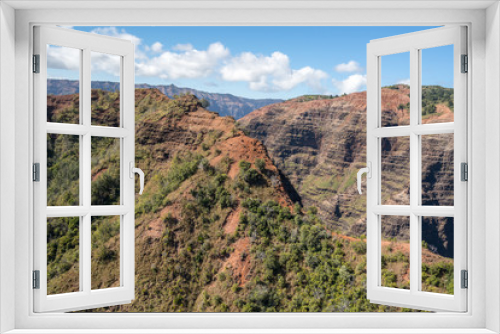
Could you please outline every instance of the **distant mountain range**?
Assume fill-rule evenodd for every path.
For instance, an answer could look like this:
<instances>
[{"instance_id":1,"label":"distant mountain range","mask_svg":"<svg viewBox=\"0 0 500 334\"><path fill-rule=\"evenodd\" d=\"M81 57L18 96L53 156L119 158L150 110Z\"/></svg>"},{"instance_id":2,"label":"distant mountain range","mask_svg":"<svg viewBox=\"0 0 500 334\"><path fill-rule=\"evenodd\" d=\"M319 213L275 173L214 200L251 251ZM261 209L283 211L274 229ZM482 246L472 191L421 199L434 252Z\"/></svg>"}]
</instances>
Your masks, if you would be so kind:
<instances>
[{"instance_id":1,"label":"distant mountain range","mask_svg":"<svg viewBox=\"0 0 500 334\"><path fill-rule=\"evenodd\" d=\"M238 120L256 109L275 103L283 102L283 100L277 99L255 99L245 98L229 94L212 93L189 88L184 88L173 85L160 85L136 84L136 88L156 88L171 99L173 96L189 92L201 99L205 99L210 102L209 110L217 112L222 116L231 116ZM47 86L47 93L50 95L65 95L79 93L79 85L78 81L74 80L48 79ZM92 89L101 89L107 91L116 91L119 87L119 82L99 81L92 81L91 86Z\"/></svg>"}]
</instances>

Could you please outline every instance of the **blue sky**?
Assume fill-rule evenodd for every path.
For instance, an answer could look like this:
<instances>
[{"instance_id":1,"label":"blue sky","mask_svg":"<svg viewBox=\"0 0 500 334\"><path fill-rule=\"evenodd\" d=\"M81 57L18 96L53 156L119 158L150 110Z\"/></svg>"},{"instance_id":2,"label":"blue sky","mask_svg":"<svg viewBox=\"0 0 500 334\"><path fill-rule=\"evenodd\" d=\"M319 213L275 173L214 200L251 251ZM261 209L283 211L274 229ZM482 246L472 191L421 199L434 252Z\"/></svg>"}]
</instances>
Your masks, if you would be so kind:
<instances>
[{"instance_id":1,"label":"blue sky","mask_svg":"<svg viewBox=\"0 0 500 334\"><path fill-rule=\"evenodd\" d=\"M181 87L188 87L211 92L225 93L254 98L290 98L305 94L342 94L366 89L366 45L370 40L427 29L431 27L71 27L78 30L130 39L136 46L136 83L161 84L174 84ZM452 46L423 51L422 62L422 84L437 84L452 88L453 77ZM383 86L409 80L408 55L385 56L382 60L382 80ZM100 62L100 66L93 67L93 79L115 81L116 63L106 56L92 58L94 63ZM59 78L66 77L74 79L77 71L69 65L62 65L49 71L50 76Z\"/></svg>"}]
</instances>

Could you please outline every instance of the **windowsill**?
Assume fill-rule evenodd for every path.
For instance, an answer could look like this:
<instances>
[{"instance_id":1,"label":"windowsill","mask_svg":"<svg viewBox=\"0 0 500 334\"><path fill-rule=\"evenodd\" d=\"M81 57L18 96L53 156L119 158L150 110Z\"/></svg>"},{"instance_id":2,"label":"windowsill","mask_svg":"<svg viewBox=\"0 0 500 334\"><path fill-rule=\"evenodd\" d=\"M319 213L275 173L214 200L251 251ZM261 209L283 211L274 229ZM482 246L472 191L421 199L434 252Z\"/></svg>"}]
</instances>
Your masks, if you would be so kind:
<instances>
[{"instance_id":1,"label":"windowsill","mask_svg":"<svg viewBox=\"0 0 500 334\"><path fill-rule=\"evenodd\" d=\"M23 330L14 330L6 332L5 334L89 334L181 334L231 334L235 333L250 334L373 334L420 334L487 334L496 332L485 329L425 329L421 330L411 329L324 329L320 330L316 329L242 329L238 330L224 329L208 329L204 330L196 329L175 329L139 330L135 329L125 330L116 330L114 329L104 330L56 329L52 330L48 329L40 330L36 329Z\"/></svg>"}]
</instances>

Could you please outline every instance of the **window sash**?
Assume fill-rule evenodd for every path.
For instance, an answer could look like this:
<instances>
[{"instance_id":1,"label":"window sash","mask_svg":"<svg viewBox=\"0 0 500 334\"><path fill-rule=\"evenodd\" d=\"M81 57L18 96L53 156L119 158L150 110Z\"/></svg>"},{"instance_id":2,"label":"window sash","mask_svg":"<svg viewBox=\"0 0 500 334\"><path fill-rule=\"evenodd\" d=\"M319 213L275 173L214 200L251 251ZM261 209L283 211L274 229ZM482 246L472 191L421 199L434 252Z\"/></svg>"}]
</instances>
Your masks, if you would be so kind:
<instances>
[{"instance_id":1,"label":"window sash","mask_svg":"<svg viewBox=\"0 0 500 334\"><path fill-rule=\"evenodd\" d=\"M460 180L460 164L467 161L467 125L466 121L467 93L467 76L460 73L461 54L466 54L466 27L453 26L434 29L371 41L367 48L367 161L371 162L372 176L367 183L367 298L372 302L387 305L430 310L466 312L467 308L467 290L460 287L460 272L467 269L467 183ZM454 44L454 123L420 124L421 100L420 69L421 71L420 50ZM421 240L420 221L422 216L454 217L454 296L420 291L421 281ZM441 133L454 133L454 207L420 206L421 179L420 135ZM381 127L381 99L380 62L381 56L404 52L410 52L410 126ZM381 215L393 215L404 215L410 217L410 290L381 287ZM381 205L381 151L380 142L382 137L399 137L410 136L410 205Z\"/></svg>"},{"instance_id":2,"label":"window sash","mask_svg":"<svg viewBox=\"0 0 500 334\"><path fill-rule=\"evenodd\" d=\"M128 303L134 298L135 235L134 210L134 179L130 178L128 169L135 156L134 53L133 44L128 41L65 29L41 26L35 27L34 46L34 53L40 55L40 73L34 75L34 161L40 163L40 182L34 183L34 261L33 270L40 270L40 289L33 289L35 312L68 311ZM51 123L46 121L47 103L47 44L74 48L81 50L80 77L80 124ZM80 217L79 260L79 283L80 291L47 296L47 217ZM47 207L47 134L60 134L77 135L80 139L79 175L80 199L79 206ZM93 51L121 56L120 127L91 126L91 62L90 55ZM120 287L95 290L91 290L91 254L92 250L91 233L91 216L120 215ZM91 206L91 140L92 136L101 137L112 137L120 139L120 205L108 206Z\"/></svg>"}]
</instances>

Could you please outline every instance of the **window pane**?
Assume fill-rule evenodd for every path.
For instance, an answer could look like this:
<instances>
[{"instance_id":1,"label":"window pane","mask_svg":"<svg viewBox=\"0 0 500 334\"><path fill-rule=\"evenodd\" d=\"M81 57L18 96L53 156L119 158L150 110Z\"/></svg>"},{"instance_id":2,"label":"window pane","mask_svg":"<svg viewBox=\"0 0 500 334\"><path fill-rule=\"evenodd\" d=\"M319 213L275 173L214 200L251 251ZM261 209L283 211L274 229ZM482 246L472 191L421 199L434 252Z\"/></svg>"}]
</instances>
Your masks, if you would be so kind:
<instances>
[{"instance_id":1,"label":"window pane","mask_svg":"<svg viewBox=\"0 0 500 334\"><path fill-rule=\"evenodd\" d=\"M79 291L79 231L80 217L65 217L63 218L47 218L47 295L59 294Z\"/></svg>"},{"instance_id":2,"label":"window pane","mask_svg":"<svg viewBox=\"0 0 500 334\"><path fill-rule=\"evenodd\" d=\"M91 285L91 289L101 289L120 286L120 216L97 216L91 218L92 242L92 249L91 272L92 272Z\"/></svg>"},{"instance_id":3,"label":"window pane","mask_svg":"<svg viewBox=\"0 0 500 334\"><path fill-rule=\"evenodd\" d=\"M121 56L113 55L95 52L91 52L91 61L92 67L91 72L92 90L91 103L92 125L107 126L116 127L120 125L120 84L121 62Z\"/></svg>"},{"instance_id":4,"label":"window pane","mask_svg":"<svg viewBox=\"0 0 500 334\"><path fill-rule=\"evenodd\" d=\"M91 185L92 195L91 205L120 205L120 138L92 137L91 143L92 147L92 161L91 165L92 171L92 183Z\"/></svg>"},{"instance_id":5,"label":"window pane","mask_svg":"<svg viewBox=\"0 0 500 334\"><path fill-rule=\"evenodd\" d=\"M410 165L410 137L394 137L392 138L381 138L381 201L382 205L409 205Z\"/></svg>"},{"instance_id":6,"label":"window pane","mask_svg":"<svg viewBox=\"0 0 500 334\"><path fill-rule=\"evenodd\" d=\"M437 206L454 206L454 134L439 134L437 135L427 135L421 136L422 154L422 205Z\"/></svg>"},{"instance_id":7,"label":"window pane","mask_svg":"<svg viewBox=\"0 0 500 334\"><path fill-rule=\"evenodd\" d=\"M81 50L65 47L47 45L47 121L52 122L78 124L80 119L79 114L80 67L81 61Z\"/></svg>"},{"instance_id":8,"label":"window pane","mask_svg":"<svg viewBox=\"0 0 500 334\"><path fill-rule=\"evenodd\" d=\"M381 125L385 127L406 125L410 124L409 114L410 110L410 57L409 52L383 56L381 58L381 83L382 87L381 92Z\"/></svg>"},{"instance_id":9,"label":"window pane","mask_svg":"<svg viewBox=\"0 0 500 334\"><path fill-rule=\"evenodd\" d=\"M406 216L381 216L381 234L382 238L381 243L381 286L388 287L406 289L410 289L410 217Z\"/></svg>"},{"instance_id":10,"label":"window pane","mask_svg":"<svg viewBox=\"0 0 500 334\"><path fill-rule=\"evenodd\" d=\"M422 85L421 108L422 124L450 122L454 122L454 91L453 87L454 73L454 54L453 45L444 46L421 50L421 79Z\"/></svg>"},{"instance_id":11,"label":"window pane","mask_svg":"<svg viewBox=\"0 0 500 334\"><path fill-rule=\"evenodd\" d=\"M454 294L454 221L452 217L421 217L422 239L422 291L450 294Z\"/></svg>"},{"instance_id":12,"label":"window pane","mask_svg":"<svg viewBox=\"0 0 500 334\"><path fill-rule=\"evenodd\" d=\"M47 206L72 206L79 205L79 175L80 171L79 160L79 136L75 135L47 134Z\"/></svg>"}]
</instances>

